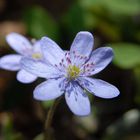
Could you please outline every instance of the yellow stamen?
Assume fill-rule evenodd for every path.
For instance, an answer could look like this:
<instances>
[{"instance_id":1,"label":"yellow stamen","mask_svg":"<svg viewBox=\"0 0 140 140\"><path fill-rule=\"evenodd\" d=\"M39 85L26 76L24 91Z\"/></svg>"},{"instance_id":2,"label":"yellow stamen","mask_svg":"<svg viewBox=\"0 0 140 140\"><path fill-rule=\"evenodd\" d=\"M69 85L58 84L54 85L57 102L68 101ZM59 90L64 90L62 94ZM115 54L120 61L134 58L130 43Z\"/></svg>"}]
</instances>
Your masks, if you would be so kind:
<instances>
[{"instance_id":1,"label":"yellow stamen","mask_svg":"<svg viewBox=\"0 0 140 140\"><path fill-rule=\"evenodd\" d=\"M43 56L39 53L33 53L32 56L32 58L37 59L41 59L42 57Z\"/></svg>"},{"instance_id":2,"label":"yellow stamen","mask_svg":"<svg viewBox=\"0 0 140 140\"><path fill-rule=\"evenodd\" d=\"M74 79L78 77L80 72L80 68L74 65L69 65L67 70L68 78L70 79Z\"/></svg>"}]
</instances>

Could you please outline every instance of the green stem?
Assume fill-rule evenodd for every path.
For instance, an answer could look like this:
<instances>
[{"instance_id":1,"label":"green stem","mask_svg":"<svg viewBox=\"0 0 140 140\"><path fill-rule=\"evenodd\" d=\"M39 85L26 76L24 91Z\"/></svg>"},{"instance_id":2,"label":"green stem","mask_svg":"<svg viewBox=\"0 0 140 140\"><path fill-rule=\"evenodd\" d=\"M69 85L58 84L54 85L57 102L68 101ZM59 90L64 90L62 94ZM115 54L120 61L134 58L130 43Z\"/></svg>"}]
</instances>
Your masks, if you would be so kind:
<instances>
[{"instance_id":1,"label":"green stem","mask_svg":"<svg viewBox=\"0 0 140 140\"><path fill-rule=\"evenodd\" d=\"M47 119L45 121L45 127L44 136L44 140L52 140L52 132L51 125L53 117L55 110L61 99L61 97L60 97L56 99L53 104L50 108L48 114L47 115Z\"/></svg>"}]
</instances>

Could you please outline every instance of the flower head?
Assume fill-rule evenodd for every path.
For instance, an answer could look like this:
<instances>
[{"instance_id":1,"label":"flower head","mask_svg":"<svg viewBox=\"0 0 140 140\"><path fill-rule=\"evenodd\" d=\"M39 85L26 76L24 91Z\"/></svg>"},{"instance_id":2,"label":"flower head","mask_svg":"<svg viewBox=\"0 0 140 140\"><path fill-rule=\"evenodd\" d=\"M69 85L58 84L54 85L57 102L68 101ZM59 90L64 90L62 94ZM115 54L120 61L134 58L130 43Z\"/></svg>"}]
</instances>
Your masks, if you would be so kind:
<instances>
[{"instance_id":1,"label":"flower head","mask_svg":"<svg viewBox=\"0 0 140 140\"><path fill-rule=\"evenodd\" d=\"M103 98L111 98L115 97L119 95L119 90L114 86L104 81L89 77L99 72L105 68L111 61L113 57L113 50L109 47L105 47L99 48L93 51L93 44L94 40L92 34L88 32L79 32L76 36L71 46L70 51L64 51L53 41L47 37L43 37L41 40L41 47L46 64L45 63L37 62L32 59L27 58L23 58L21 61L22 67L33 74L37 75L37 76L46 78L48 80L42 83L35 88L34 93L34 98L40 100L49 100L54 99L60 96L65 92L65 98L68 105L70 109L74 114L82 116L88 115L90 112L90 103L86 91L89 91L90 93Z\"/></svg>"},{"instance_id":2,"label":"flower head","mask_svg":"<svg viewBox=\"0 0 140 140\"><path fill-rule=\"evenodd\" d=\"M11 33L7 35L6 38L7 43L9 44L11 48L15 50L18 53L16 54L12 54L6 55L0 58L0 68L2 68L8 70L14 71L18 71L17 76L17 78L20 82L25 83L30 83L36 80L37 78L37 76L32 74L21 68L21 66L20 61L22 57L28 57L37 61L39 60L39 61L43 59L42 53L41 52L39 40L32 44L31 42L30 42L23 36L17 33Z\"/></svg>"}]
</instances>

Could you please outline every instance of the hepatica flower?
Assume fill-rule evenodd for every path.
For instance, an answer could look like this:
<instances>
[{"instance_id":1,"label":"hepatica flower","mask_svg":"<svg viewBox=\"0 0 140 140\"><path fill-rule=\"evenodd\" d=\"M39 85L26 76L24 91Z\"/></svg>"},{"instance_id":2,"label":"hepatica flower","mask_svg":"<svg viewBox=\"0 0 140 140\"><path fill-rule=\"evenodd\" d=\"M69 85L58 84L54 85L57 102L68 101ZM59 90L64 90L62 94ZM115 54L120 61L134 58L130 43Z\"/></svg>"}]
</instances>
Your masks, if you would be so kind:
<instances>
[{"instance_id":1,"label":"hepatica flower","mask_svg":"<svg viewBox=\"0 0 140 140\"><path fill-rule=\"evenodd\" d=\"M38 41L33 44L30 42L23 36L17 33L11 33L7 35L6 38L7 43L9 44L11 48L15 50L18 53L16 54L12 54L6 55L0 58L0 68L2 68L8 70L14 71L18 71L17 76L17 78L20 82L25 83L30 83L36 80L37 78L37 76L32 74L21 68L20 59L24 56L28 57L37 61L42 59L41 48L40 50L40 45L39 41Z\"/></svg>"},{"instance_id":2,"label":"hepatica flower","mask_svg":"<svg viewBox=\"0 0 140 140\"><path fill-rule=\"evenodd\" d=\"M88 32L79 32L76 36L71 46L70 51L65 52L53 41L47 37L43 37L41 40L42 50L44 58L45 58L46 64L40 63L42 62L37 62L32 59L27 58L23 58L21 61L23 68L35 75L49 79L42 83L35 88L34 93L34 98L42 101L55 99L65 93L66 102L72 112L77 115L82 116L88 115L90 112L90 103L87 95L87 91L96 96L103 98L111 98L115 97L119 95L119 90L114 86L106 82L99 79L91 78L91 76L99 72L105 68L111 61L113 57L113 50L109 47L105 47L99 48L93 51L93 42L94 42L92 34Z\"/></svg>"}]
</instances>

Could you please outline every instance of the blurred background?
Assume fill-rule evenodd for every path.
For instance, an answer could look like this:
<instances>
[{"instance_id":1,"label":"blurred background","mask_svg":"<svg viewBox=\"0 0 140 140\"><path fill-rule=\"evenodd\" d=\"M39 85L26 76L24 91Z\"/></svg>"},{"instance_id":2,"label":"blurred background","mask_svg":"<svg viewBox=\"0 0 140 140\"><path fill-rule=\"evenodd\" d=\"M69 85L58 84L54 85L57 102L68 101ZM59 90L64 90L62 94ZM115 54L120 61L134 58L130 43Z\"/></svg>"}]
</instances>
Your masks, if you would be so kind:
<instances>
[{"instance_id":1,"label":"blurred background","mask_svg":"<svg viewBox=\"0 0 140 140\"><path fill-rule=\"evenodd\" d=\"M16 32L26 36L30 39L34 38L39 39L43 36L47 35L54 40L64 49L69 49L70 46L77 32L86 30L91 32L94 36L95 40L95 48L106 46L111 46L114 50L115 56L113 62L104 70L99 74L96 77L104 80L118 87L121 93L117 98L107 100L95 97L89 95L91 100L92 110L91 115L87 117L77 117L73 115L67 106L63 98L61 102L57 108L55 113L52 125L53 129L53 139L56 140L123 140L140 140L140 0L22 0L0 0L0 57L14 52L8 45L5 40L6 35L11 32ZM35 82L31 84L25 84L19 83L16 79L16 72L7 71L0 69L0 140L42 140L43 136L42 133L47 112L52 104L52 102L40 102L33 99L33 90L36 85L40 83L43 79L39 79Z\"/></svg>"}]
</instances>

